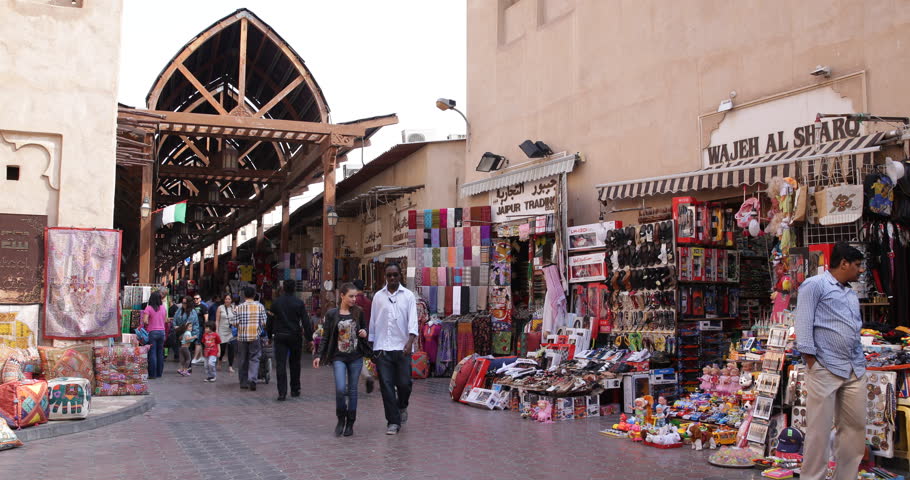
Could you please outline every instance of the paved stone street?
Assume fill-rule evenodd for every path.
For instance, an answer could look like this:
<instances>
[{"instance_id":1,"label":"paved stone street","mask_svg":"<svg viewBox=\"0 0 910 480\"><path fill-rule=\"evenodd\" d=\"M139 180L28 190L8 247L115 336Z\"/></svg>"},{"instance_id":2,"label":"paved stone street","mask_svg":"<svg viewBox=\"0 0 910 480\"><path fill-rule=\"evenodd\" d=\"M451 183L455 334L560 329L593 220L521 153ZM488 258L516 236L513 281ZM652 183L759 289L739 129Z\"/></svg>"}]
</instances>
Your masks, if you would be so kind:
<instances>
[{"instance_id":1,"label":"paved stone street","mask_svg":"<svg viewBox=\"0 0 910 480\"><path fill-rule=\"evenodd\" d=\"M380 393L365 394L361 383L361 398L354 438L334 438L334 399L331 368L303 369L303 397L277 403L274 383L261 386L255 393L239 389L236 377L223 372L217 384L204 383L199 371L189 379L175 375L175 363L168 361L164 380L152 381L157 404L150 412L116 424L83 433L26 443L25 447L0 453L0 478L58 478L179 480L279 479L514 479L558 478L573 479L736 479L759 478L757 470L731 470L712 467L705 462L706 452L695 452L690 449L659 450L597 435L597 431L613 423L613 418L598 418L544 425L521 419L515 413L475 409L448 401L446 379L416 380L408 423L398 437L386 436Z\"/></svg>"}]
</instances>

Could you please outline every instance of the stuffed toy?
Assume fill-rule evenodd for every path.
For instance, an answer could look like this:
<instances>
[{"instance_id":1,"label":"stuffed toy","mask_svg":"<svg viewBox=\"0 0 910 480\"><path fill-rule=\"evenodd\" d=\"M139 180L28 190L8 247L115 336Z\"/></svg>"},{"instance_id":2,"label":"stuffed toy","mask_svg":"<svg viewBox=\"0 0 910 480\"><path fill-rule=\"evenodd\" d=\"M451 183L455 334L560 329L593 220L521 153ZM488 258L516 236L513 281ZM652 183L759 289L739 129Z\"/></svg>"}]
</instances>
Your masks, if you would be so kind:
<instances>
[{"instance_id":1,"label":"stuffed toy","mask_svg":"<svg viewBox=\"0 0 910 480\"><path fill-rule=\"evenodd\" d=\"M544 400L540 400L532 413L531 418L539 422L548 424L552 423L552 410L550 402Z\"/></svg>"}]
</instances>

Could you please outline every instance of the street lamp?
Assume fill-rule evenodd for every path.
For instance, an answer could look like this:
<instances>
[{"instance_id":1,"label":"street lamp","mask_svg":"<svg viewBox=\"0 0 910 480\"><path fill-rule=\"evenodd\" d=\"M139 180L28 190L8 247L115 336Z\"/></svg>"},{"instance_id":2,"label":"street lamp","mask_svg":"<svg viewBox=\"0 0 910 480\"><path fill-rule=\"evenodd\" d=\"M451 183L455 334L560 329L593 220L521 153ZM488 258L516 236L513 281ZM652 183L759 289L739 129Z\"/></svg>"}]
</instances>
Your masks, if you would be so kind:
<instances>
[{"instance_id":1,"label":"street lamp","mask_svg":"<svg viewBox=\"0 0 910 480\"><path fill-rule=\"evenodd\" d=\"M140 206L140 213L142 218L146 218L150 215L151 209L150 199L146 196L143 200L142 204Z\"/></svg>"},{"instance_id":2,"label":"street lamp","mask_svg":"<svg viewBox=\"0 0 910 480\"><path fill-rule=\"evenodd\" d=\"M456 108L456 101L451 99L441 98L436 99L436 107L442 111L452 110L460 114L463 118L466 124L466 140L469 147L470 143L470 125L466 117L463 112Z\"/></svg>"},{"instance_id":3,"label":"street lamp","mask_svg":"<svg viewBox=\"0 0 910 480\"><path fill-rule=\"evenodd\" d=\"M338 224L338 215L335 210L334 206L327 206L327 222L329 226L334 227Z\"/></svg>"}]
</instances>

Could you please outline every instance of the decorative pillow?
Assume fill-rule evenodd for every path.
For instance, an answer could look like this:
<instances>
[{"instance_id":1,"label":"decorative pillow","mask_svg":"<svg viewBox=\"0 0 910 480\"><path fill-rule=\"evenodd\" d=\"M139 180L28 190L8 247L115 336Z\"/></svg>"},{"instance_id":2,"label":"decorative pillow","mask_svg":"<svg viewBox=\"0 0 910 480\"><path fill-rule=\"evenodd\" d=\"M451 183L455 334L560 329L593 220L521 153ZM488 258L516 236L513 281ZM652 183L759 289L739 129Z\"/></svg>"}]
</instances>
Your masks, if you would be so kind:
<instances>
[{"instance_id":1,"label":"decorative pillow","mask_svg":"<svg viewBox=\"0 0 910 480\"><path fill-rule=\"evenodd\" d=\"M17 349L10 347L5 344L0 344L0 370L4 366L7 360L15 355Z\"/></svg>"},{"instance_id":2,"label":"decorative pillow","mask_svg":"<svg viewBox=\"0 0 910 480\"><path fill-rule=\"evenodd\" d=\"M20 362L17 358L13 357L8 359L0 371L0 384L11 382L22 381L24 378Z\"/></svg>"},{"instance_id":3,"label":"decorative pillow","mask_svg":"<svg viewBox=\"0 0 910 480\"><path fill-rule=\"evenodd\" d=\"M40 357L41 371L47 375L51 375L55 368L58 360L67 350L73 350L82 354L88 358L91 363L94 358L92 344L79 344L59 348L38 346L38 352Z\"/></svg>"},{"instance_id":4,"label":"decorative pillow","mask_svg":"<svg viewBox=\"0 0 910 480\"><path fill-rule=\"evenodd\" d=\"M83 378L89 381L90 383L94 381L94 375L92 361L84 354L73 349L67 349L57 360L53 371L45 374L48 380L55 379L61 377L76 377Z\"/></svg>"},{"instance_id":5,"label":"decorative pillow","mask_svg":"<svg viewBox=\"0 0 910 480\"><path fill-rule=\"evenodd\" d=\"M15 448L23 445L23 444L9 426L4 422L0 421L0 451Z\"/></svg>"},{"instance_id":6,"label":"decorative pillow","mask_svg":"<svg viewBox=\"0 0 910 480\"><path fill-rule=\"evenodd\" d=\"M37 348L30 347L26 348L18 349L20 365L21 364L23 373L35 376L42 373L40 357Z\"/></svg>"}]
</instances>

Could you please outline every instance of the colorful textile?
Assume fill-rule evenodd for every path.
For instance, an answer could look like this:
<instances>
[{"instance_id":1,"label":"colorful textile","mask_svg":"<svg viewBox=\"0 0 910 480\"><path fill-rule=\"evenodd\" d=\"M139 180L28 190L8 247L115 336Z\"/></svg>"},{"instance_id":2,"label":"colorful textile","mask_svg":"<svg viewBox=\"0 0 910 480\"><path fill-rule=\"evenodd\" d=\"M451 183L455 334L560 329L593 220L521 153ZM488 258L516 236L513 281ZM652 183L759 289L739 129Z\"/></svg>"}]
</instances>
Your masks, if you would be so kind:
<instances>
[{"instance_id":1,"label":"colorful textile","mask_svg":"<svg viewBox=\"0 0 910 480\"><path fill-rule=\"evenodd\" d=\"M435 364L437 360L439 343L439 337L443 327L439 324L435 325L427 325L423 328L424 346L424 351L428 354L428 359L431 364Z\"/></svg>"},{"instance_id":2,"label":"colorful textile","mask_svg":"<svg viewBox=\"0 0 910 480\"><path fill-rule=\"evenodd\" d=\"M59 358L51 371L45 373L45 377L48 381L59 378L83 378L93 386L94 379L94 375L92 358L93 352L87 354L83 351L67 348Z\"/></svg>"},{"instance_id":3,"label":"colorful textile","mask_svg":"<svg viewBox=\"0 0 910 480\"><path fill-rule=\"evenodd\" d=\"M6 383L0 385L0 419L5 420L10 428L24 428L48 422L47 411L48 407L47 382L40 380L25 380Z\"/></svg>"},{"instance_id":4,"label":"colorful textile","mask_svg":"<svg viewBox=\"0 0 910 480\"><path fill-rule=\"evenodd\" d=\"M411 377L415 379L426 379L429 375L429 364L428 353L421 351L411 354Z\"/></svg>"},{"instance_id":5,"label":"colorful textile","mask_svg":"<svg viewBox=\"0 0 910 480\"><path fill-rule=\"evenodd\" d=\"M0 370L0 383L4 383L20 381L25 379L20 362L17 358L9 358Z\"/></svg>"},{"instance_id":6,"label":"colorful textile","mask_svg":"<svg viewBox=\"0 0 910 480\"><path fill-rule=\"evenodd\" d=\"M4 305L0 307L0 344L4 344L14 348L35 348L38 344L38 327L40 310L39 305Z\"/></svg>"},{"instance_id":7,"label":"colorful textile","mask_svg":"<svg viewBox=\"0 0 910 480\"><path fill-rule=\"evenodd\" d=\"M512 336L512 332L508 331L497 331L493 333L493 355L509 355L512 351L511 340Z\"/></svg>"},{"instance_id":8,"label":"colorful textile","mask_svg":"<svg viewBox=\"0 0 910 480\"><path fill-rule=\"evenodd\" d=\"M45 375L45 379L49 380L56 377L52 374L57 370L57 364L64 353L68 350L73 350L80 353L84 356L89 359L90 365L93 363L93 346L89 344L78 344L67 347L54 348L41 346L37 349L40 361L41 370ZM93 375L90 375L89 379L93 381Z\"/></svg>"},{"instance_id":9,"label":"colorful textile","mask_svg":"<svg viewBox=\"0 0 910 480\"><path fill-rule=\"evenodd\" d=\"M443 229L444 229L448 228L447 215L447 210L442 208L439 212L439 227Z\"/></svg>"},{"instance_id":10,"label":"colorful textile","mask_svg":"<svg viewBox=\"0 0 910 480\"><path fill-rule=\"evenodd\" d=\"M148 395L148 362L147 353L150 346L137 347L123 344L109 347L94 347L95 379L94 396Z\"/></svg>"},{"instance_id":11,"label":"colorful textile","mask_svg":"<svg viewBox=\"0 0 910 480\"><path fill-rule=\"evenodd\" d=\"M457 351L456 358L463 358L475 353L473 338L472 325L470 321L459 321L457 324L457 336L456 343Z\"/></svg>"},{"instance_id":12,"label":"colorful textile","mask_svg":"<svg viewBox=\"0 0 910 480\"><path fill-rule=\"evenodd\" d=\"M440 232L438 228L435 228L431 230L431 246L435 248L439 248L440 246Z\"/></svg>"},{"instance_id":13,"label":"colorful textile","mask_svg":"<svg viewBox=\"0 0 910 480\"><path fill-rule=\"evenodd\" d=\"M453 368L455 364L456 348L456 332L457 326L456 322L448 321L442 323L442 329L440 334L439 347L435 371L435 376L444 376L449 369Z\"/></svg>"},{"instance_id":14,"label":"colorful textile","mask_svg":"<svg viewBox=\"0 0 910 480\"><path fill-rule=\"evenodd\" d=\"M0 451L15 448L23 445L23 443L18 439L16 435L5 422L0 422Z\"/></svg>"},{"instance_id":15,"label":"colorful textile","mask_svg":"<svg viewBox=\"0 0 910 480\"><path fill-rule=\"evenodd\" d=\"M448 261L448 265L447 266L451 267L455 267L459 265L457 262L457 258L456 247L450 247L446 249Z\"/></svg>"},{"instance_id":16,"label":"colorful textile","mask_svg":"<svg viewBox=\"0 0 910 480\"><path fill-rule=\"evenodd\" d=\"M84 378L72 377L59 377L48 382L49 411L48 416L50 420L84 419L89 415L91 400L91 387L89 381Z\"/></svg>"},{"instance_id":17,"label":"colorful textile","mask_svg":"<svg viewBox=\"0 0 910 480\"><path fill-rule=\"evenodd\" d=\"M121 255L121 232L117 230L90 230L59 228L50 228L46 230L45 275L46 296L43 338L62 339L97 339L114 337L120 335L120 311L118 307Z\"/></svg>"},{"instance_id":18,"label":"colorful textile","mask_svg":"<svg viewBox=\"0 0 910 480\"><path fill-rule=\"evenodd\" d=\"M430 210L424 210L424 229L428 229L432 228L433 224L433 220L432 211Z\"/></svg>"},{"instance_id":19,"label":"colorful textile","mask_svg":"<svg viewBox=\"0 0 910 480\"><path fill-rule=\"evenodd\" d=\"M490 317L486 315L478 315L472 322L472 329L475 352L479 355L484 356L492 354L492 323Z\"/></svg>"}]
</instances>

